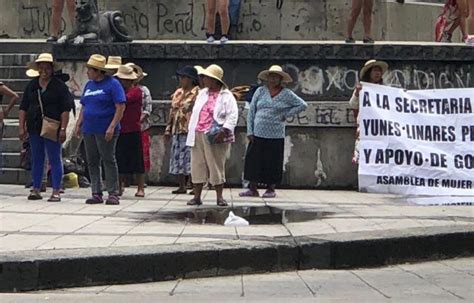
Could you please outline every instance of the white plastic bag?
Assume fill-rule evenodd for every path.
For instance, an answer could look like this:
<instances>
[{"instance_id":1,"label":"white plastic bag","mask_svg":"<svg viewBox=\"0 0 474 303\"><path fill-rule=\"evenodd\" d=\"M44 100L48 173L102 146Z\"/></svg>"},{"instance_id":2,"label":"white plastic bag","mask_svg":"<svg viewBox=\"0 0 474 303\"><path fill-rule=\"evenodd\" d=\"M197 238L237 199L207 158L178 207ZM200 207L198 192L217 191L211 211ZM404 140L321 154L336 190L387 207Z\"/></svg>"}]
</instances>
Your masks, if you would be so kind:
<instances>
[{"instance_id":1,"label":"white plastic bag","mask_svg":"<svg viewBox=\"0 0 474 303\"><path fill-rule=\"evenodd\" d=\"M235 215L231 210L229 214L224 223L225 226L248 226L249 224L249 222L243 218Z\"/></svg>"}]
</instances>

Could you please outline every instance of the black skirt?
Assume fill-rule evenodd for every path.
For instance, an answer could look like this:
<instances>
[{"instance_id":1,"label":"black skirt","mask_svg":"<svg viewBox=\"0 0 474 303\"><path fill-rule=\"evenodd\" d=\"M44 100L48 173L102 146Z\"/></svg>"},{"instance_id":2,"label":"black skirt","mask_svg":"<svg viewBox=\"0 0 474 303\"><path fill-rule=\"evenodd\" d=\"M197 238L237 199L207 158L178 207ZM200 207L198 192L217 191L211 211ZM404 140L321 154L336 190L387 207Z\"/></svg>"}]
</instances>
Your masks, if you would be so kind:
<instances>
[{"instance_id":1,"label":"black skirt","mask_svg":"<svg viewBox=\"0 0 474 303\"><path fill-rule=\"evenodd\" d=\"M253 142L248 145L245 158L244 179L254 183L277 184L281 183L284 154L284 139L267 139L255 137L254 138Z\"/></svg>"},{"instance_id":2,"label":"black skirt","mask_svg":"<svg viewBox=\"0 0 474 303\"><path fill-rule=\"evenodd\" d=\"M120 134L117 142L116 149L116 156L118 168L120 174L141 174L145 173L143 154L142 141L141 136L141 132L134 132L132 133Z\"/></svg>"}]
</instances>

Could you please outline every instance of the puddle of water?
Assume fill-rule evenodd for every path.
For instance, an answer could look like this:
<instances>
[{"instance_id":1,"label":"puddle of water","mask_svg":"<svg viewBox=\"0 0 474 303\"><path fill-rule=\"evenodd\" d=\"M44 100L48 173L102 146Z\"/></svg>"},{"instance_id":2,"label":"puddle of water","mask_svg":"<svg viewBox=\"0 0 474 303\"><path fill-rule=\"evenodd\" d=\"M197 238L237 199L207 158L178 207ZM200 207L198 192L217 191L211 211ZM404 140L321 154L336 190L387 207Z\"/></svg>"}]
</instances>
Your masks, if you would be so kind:
<instances>
[{"instance_id":1,"label":"puddle of water","mask_svg":"<svg viewBox=\"0 0 474 303\"><path fill-rule=\"evenodd\" d=\"M249 207L244 206L231 208L201 207L183 211L178 211L160 212L148 220L169 221L185 221L196 224L216 224L223 225L231 210L235 215L239 216L249 221L250 225L269 224L283 224L287 223L308 221L322 218L334 213L329 212L314 210L281 209L281 208L265 206Z\"/></svg>"}]
</instances>

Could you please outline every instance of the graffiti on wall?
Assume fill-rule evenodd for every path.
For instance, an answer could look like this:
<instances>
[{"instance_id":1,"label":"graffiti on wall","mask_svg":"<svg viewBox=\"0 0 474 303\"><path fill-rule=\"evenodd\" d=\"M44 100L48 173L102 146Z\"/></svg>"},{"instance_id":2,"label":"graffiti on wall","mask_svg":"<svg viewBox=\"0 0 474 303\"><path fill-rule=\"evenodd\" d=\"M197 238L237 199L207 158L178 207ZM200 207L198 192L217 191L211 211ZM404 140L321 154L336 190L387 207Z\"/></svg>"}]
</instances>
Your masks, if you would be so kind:
<instances>
[{"instance_id":1,"label":"graffiti on wall","mask_svg":"<svg viewBox=\"0 0 474 303\"><path fill-rule=\"evenodd\" d=\"M294 64L286 64L285 68L292 76L296 81L289 88L302 95L317 96L325 95L332 92L348 95L355 87L359 80L359 71L345 66L334 66L322 67L315 65L305 68L301 68ZM474 79L471 73L471 69L468 67L437 69L424 69L411 66L407 66L401 69L392 69L387 72L384 77L384 81L385 85L402 88L413 89L434 89L457 88L472 87Z\"/></svg>"},{"instance_id":2,"label":"graffiti on wall","mask_svg":"<svg viewBox=\"0 0 474 303\"><path fill-rule=\"evenodd\" d=\"M23 34L29 37L34 37L45 36L49 35L50 29L49 30L52 13L52 10L49 1L39 4L32 5L29 0L27 3L23 2L20 7L20 16L22 16L22 22L23 26L22 28ZM61 33L67 31L67 24L64 18L62 18L61 27L60 29Z\"/></svg>"}]
</instances>

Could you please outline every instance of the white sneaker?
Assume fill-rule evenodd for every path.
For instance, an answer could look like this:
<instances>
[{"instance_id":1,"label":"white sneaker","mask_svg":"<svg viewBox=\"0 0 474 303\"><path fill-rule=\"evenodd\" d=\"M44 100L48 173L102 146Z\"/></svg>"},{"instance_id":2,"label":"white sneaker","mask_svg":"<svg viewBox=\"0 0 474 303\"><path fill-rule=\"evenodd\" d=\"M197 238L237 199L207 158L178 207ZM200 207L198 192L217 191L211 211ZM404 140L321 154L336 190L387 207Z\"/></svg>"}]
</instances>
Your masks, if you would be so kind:
<instances>
[{"instance_id":1,"label":"white sneaker","mask_svg":"<svg viewBox=\"0 0 474 303\"><path fill-rule=\"evenodd\" d=\"M226 35L222 35L221 40L220 38L220 43L223 44L224 44L229 41L229 39Z\"/></svg>"},{"instance_id":2,"label":"white sneaker","mask_svg":"<svg viewBox=\"0 0 474 303\"><path fill-rule=\"evenodd\" d=\"M206 43L214 43L215 41L215 39L213 35L210 35L208 36L206 41L208 42Z\"/></svg>"}]
</instances>

